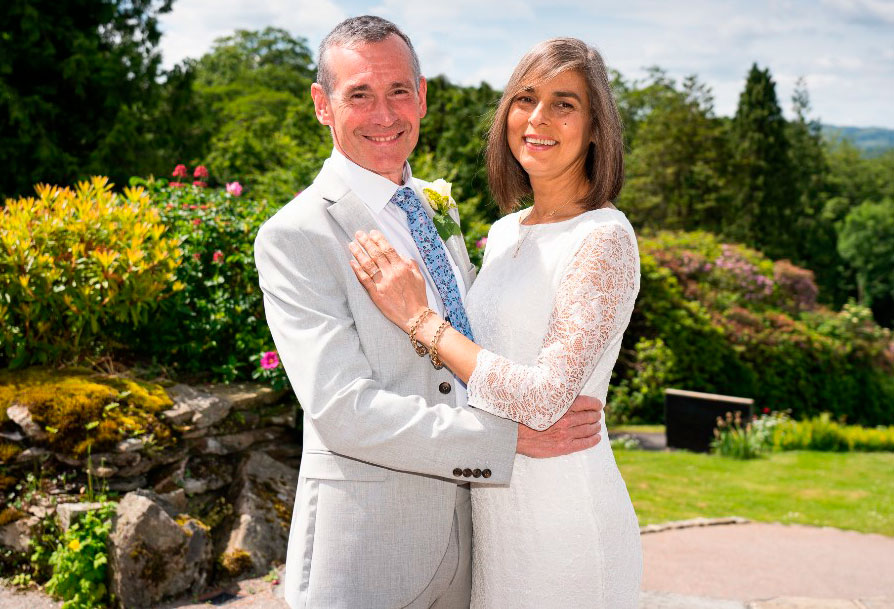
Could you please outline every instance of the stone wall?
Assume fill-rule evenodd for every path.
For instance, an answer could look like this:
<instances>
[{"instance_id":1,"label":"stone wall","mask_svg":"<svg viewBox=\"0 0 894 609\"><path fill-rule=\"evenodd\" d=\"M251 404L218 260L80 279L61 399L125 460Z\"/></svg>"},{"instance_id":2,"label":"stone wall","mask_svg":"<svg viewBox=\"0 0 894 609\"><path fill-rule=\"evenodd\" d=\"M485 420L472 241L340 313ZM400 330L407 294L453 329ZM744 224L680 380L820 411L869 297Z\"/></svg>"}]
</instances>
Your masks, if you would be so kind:
<instances>
[{"instance_id":1,"label":"stone wall","mask_svg":"<svg viewBox=\"0 0 894 609\"><path fill-rule=\"evenodd\" d=\"M235 384L195 387L179 384L166 389L174 405L162 415L178 435L173 447L160 449L139 436L123 440L111 451L81 459L53 452L42 446L45 431L32 421L26 407L16 406L0 432L6 441L18 442L23 449L6 468L16 477L31 471L65 473L53 487L34 493L30 502L21 511L0 505L0 546L27 553L29 537L36 532L42 519L53 518L66 530L84 511L98 506L84 503L88 469L94 489L119 496L119 503L110 542L110 587L123 607L134 609L152 606L162 600L195 594L224 580L267 573L273 565L284 562L301 452L300 428L296 423L298 407L291 395L258 385Z\"/></svg>"}]
</instances>

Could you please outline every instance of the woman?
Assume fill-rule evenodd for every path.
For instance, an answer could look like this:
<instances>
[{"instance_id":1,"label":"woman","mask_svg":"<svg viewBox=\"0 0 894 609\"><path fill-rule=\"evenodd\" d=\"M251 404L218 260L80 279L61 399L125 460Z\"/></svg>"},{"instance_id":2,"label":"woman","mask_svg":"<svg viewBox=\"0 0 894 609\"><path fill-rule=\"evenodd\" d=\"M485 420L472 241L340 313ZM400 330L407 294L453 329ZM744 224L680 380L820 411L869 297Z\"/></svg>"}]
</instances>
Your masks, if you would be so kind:
<instances>
[{"instance_id":1,"label":"woman","mask_svg":"<svg viewBox=\"0 0 894 609\"><path fill-rule=\"evenodd\" d=\"M402 260L380 234L358 234L352 267L378 307L408 334L414 347L467 383L469 405L544 430L560 418L580 392L605 400L609 381L639 287L639 262L634 233L626 217L611 204L621 188L623 173L621 125L600 54L579 40L559 37L537 45L518 63L498 107L488 141L487 157L490 185L501 208L508 211L533 194L533 207L503 217L491 227L481 272L464 302L475 343L427 308L424 280L413 263ZM537 460L517 455L510 487L481 487L472 489L474 534L472 606L481 609L550 607L624 609L637 607L641 575L641 553L637 520L606 437L596 447L560 458Z\"/></svg>"}]
</instances>

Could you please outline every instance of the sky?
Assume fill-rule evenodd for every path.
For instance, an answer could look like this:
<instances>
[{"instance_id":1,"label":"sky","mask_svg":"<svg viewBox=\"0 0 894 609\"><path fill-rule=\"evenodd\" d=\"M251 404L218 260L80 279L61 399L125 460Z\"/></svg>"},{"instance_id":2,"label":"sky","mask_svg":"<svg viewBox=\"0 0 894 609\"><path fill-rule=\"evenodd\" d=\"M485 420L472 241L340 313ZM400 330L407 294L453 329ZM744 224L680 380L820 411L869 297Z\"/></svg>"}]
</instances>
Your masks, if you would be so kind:
<instances>
[{"instance_id":1,"label":"sky","mask_svg":"<svg viewBox=\"0 0 894 609\"><path fill-rule=\"evenodd\" d=\"M608 65L629 80L645 78L648 66L659 66L677 80L693 73L713 90L716 115L733 115L748 71L753 63L772 72L783 111L790 116L792 90L799 76L806 80L814 118L833 125L894 128L894 0L616 0L612 3L601 0L382 0L367 2L359 0L174 0L173 11L160 19L162 33L161 48L165 68L209 51L215 39L241 29L281 28L306 39L314 51L323 37L344 18L365 14L379 15L396 23L413 41L426 76L446 75L452 82L474 86L483 81L502 89L519 58L538 41L557 36L574 36L598 47Z\"/></svg>"}]
</instances>

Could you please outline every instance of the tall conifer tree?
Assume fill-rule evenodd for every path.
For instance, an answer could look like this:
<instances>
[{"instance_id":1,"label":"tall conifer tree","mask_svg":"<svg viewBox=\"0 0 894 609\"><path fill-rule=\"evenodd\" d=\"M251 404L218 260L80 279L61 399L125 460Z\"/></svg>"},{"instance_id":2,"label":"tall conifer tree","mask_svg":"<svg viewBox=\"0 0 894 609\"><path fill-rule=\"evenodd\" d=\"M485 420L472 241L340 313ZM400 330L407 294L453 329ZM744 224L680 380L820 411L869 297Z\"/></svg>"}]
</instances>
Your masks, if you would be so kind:
<instances>
[{"instance_id":1,"label":"tall conifer tree","mask_svg":"<svg viewBox=\"0 0 894 609\"><path fill-rule=\"evenodd\" d=\"M797 204L795 190L792 186L792 175L785 121L778 102L774 82L768 69L762 70L753 63L740 98L732 129L732 147L734 154L732 169L733 204L725 221L724 232L730 236L762 250L772 257L784 256L792 252L793 239L791 227L797 216Z\"/></svg>"}]
</instances>

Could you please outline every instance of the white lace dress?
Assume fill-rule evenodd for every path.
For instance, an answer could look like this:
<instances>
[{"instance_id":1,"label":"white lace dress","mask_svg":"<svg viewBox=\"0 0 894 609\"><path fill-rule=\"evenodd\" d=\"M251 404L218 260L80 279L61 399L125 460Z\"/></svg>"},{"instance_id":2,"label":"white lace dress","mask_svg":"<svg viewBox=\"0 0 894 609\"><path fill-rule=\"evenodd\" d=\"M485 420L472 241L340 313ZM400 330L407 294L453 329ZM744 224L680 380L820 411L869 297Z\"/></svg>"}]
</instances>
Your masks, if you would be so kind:
<instances>
[{"instance_id":1,"label":"white lace dress","mask_svg":"<svg viewBox=\"0 0 894 609\"><path fill-rule=\"evenodd\" d=\"M639 287L639 261L634 232L623 213L612 208L589 211L563 222L530 226L518 223L526 212L512 213L494 224L489 234L483 267L465 302L476 341L482 348L468 386L468 402L473 406L542 430L558 420L579 393L604 399ZM510 487L473 486L473 609L637 609L642 567L638 524L629 496L614 459L605 420L601 442L594 448L556 459L535 459L517 455Z\"/></svg>"}]
</instances>

